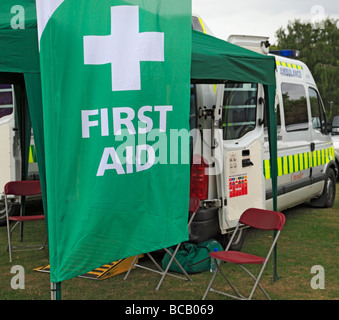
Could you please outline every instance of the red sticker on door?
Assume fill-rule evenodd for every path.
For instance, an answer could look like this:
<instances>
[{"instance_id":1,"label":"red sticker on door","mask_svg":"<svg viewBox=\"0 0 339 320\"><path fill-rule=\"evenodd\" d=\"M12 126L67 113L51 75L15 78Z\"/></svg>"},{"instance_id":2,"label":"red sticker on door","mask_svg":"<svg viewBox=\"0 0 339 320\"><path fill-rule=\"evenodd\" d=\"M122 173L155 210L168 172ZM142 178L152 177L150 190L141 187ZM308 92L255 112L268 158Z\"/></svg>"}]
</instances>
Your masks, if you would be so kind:
<instances>
[{"instance_id":1,"label":"red sticker on door","mask_svg":"<svg viewBox=\"0 0 339 320\"><path fill-rule=\"evenodd\" d=\"M247 175L241 175L237 176L233 176L229 178L229 198L232 198L240 196L247 195L248 191L248 188Z\"/></svg>"}]
</instances>

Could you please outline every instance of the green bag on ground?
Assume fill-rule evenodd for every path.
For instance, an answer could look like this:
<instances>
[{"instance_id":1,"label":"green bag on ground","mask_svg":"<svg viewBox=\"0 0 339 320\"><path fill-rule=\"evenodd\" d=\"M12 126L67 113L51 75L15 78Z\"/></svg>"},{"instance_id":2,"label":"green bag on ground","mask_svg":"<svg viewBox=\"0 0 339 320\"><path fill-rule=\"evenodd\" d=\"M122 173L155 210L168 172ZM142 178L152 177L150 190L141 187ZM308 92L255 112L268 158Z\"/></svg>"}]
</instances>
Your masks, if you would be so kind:
<instances>
[{"instance_id":1,"label":"green bag on ground","mask_svg":"<svg viewBox=\"0 0 339 320\"><path fill-rule=\"evenodd\" d=\"M197 273L205 271L210 270L210 261L209 252L218 251L224 250L221 245L217 241L212 239L198 244L188 243L190 242L185 242L181 244L177 253L175 257L180 264L187 273ZM165 269L170 261L171 257L167 252L163 257L162 264L163 269ZM179 267L175 261L173 261L169 269L171 271L182 273L181 269ZM168 249L173 253L175 251L172 249Z\"/></svg>"}]
</instances>

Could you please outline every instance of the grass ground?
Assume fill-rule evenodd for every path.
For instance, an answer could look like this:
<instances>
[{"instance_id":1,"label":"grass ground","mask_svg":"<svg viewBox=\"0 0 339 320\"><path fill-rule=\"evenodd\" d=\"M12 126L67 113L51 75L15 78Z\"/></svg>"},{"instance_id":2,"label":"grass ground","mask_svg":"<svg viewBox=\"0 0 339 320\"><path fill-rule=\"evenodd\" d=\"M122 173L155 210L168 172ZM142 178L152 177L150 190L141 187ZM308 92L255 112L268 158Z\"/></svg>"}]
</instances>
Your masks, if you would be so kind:
<instances>
[{"instance_id":1,"label":"grass ground","mask_svg":"<svg viewBox=\"0 0 339 320\"><path fill-rule=\"evenodd\" d=\"M278 243L278 258L277 267L279 279L273 283L272 278L273 271L271 262L267 267L261 282L273 300L339 300L339 234L338 230L339 222L339 184L337 184L337 195L334 207L329 209L315 209L306 204L297 207L284 212L286 216L286 224ZM125 273L100 281L81 278L73 278L62 283L62 300L201 300L211 276L210 271L192 275L193 282L185 281L170 277L166 277L159 291L155 291L160 275L138 268L131 272L127 280L123 280ZM13 257L13 263L9 262L8 255L6 251L7 241L6 228L2 227L0 231L0 300L50 300L50 289L49 274L34 271L34 269L48 264L48 249L38 251L16 252ZM250 250L260 254L272 239L272 233L260 233L249 229L243 251ZM30 241L44 241L44 222L35 222L25 226L25 240ZM253 281L244 281L244 272L228 265L223 265L224 270L233 271L232 278L236 284L241 280L240 290L245 293L250 289ZM312 289L311 284L312 278L319 273L311 273L312 267L317 265L322 266L325 273L325 289ZM12 289L11 282L15 280L16 273L11 273L12 267L18 264L24 268L24 289ZM226 297L210 293L206 299L225 299ZM254 295L254 299L265 299L259 289ZM146 264L151 262L144 260Z\"/></svg>"}]
</instances>

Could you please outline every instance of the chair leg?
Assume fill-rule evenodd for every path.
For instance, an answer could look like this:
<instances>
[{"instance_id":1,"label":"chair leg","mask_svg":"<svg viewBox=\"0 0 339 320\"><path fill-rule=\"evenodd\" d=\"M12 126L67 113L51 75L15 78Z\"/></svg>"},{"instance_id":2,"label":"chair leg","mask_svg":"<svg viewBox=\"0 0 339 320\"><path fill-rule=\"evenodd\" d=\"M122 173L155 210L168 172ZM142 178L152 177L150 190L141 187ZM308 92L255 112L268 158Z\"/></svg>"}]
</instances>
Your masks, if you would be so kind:
<instances>
[{"instance_id":1,"label":"chair leg","mask_svg":"<svg viewBox=\"0 0 339 320\"><path fill-rule=\"evenodd\" d=\"M242 295L234 286L226 276L222 270L221 271L220 265L216 259L213 260L215 260L216 268L215 273L214 273L209 285L203 297L203 301L209 291L213 291L218 293L235 299L246 300L248 299ZM212 288L211 287L214 281L215 277L218 272L219 272L231 288L232 288L234 292L237 296L232 295L227 293L216 290Z\"/></svg>"},{"instance_id":2,"label":"chair leg","mask_svg":"<svg viewBox=\"0 0 339 320\"><path fill-rule=\"evenodd\" d=\"M20 216L24 216L25 215L26 207L26 198L25 196L21 196L20 211ZM24 225L23 220L20 224L20 242L23 242L23 231Z\"/></svg>"},{"instance_id":3,"label":"chair leg","mask_svg":"<svg viewBox=\"0 0 339 320\"><path fill-rule=\"evenodd\" d=\"M206 300L205 299L207 295L210 290L211 287L213 283L217 273L218 273L219 269L217 267L214 271L214 273L210 282L206 290L202 299L202 300Z\"/></svg>"},{"instance_id":4,"label":"chair leg","mask_svg":"<svg viewBox=\"0 0 339 320\"><path fill-rule=\"evenodd\" d=\"M168 273L170 267L173 261L175 261L178 266L187 278L188 280L192 281L192 279L190 277L180 264L175 257L176 254L179 249L180 245L180 242L176 247L173 253L173 255L166 247L165 251L171 256L171 258L165 270L164 271L156 289L157 290L159 289L165 277Z\"/></svg>"},{"instance_id":5,"label":"chair leg","mask_svg":"<svg viewBox=\"0 0 339 320\"><path fill-rule=\"evenodd\" d=\"M11 238L11 234L9 220L9 211L7 199L6 194L5 197L5 202L6 218L7 230L8 242L9 260L11 263L12 261L12 255Z\"/></svg>"},{"instance_id":6,"label":"chair leg","mask_svg":"<svg viewBox=\"0 0 339 320\"><path fill-rule=\"evenodd\" d=\"M138 259L139 255L136 255L128 271L123 279L126 280L129 275L129 274L134 266L137 259Z\"/></svg>"},{"instance_id":7,"label":"chair leg","mask_svg":"<svg viewBox=\"0 0 339 320\"><path fill-rule=\"evenodd\" d=\"M250 295L248 299L251 300L255 291L257 286L258 286L267 298L267 299L271 300L270 296L267 293L264 289L260 284L259 281L263 272L264 268L265 267L261 268L260 272L257 278L246 268L242 265L239 264L240 267L255 281L255 283L251 291Z\"/></svg>"},{"instance_id":8,"label":"chair leg","mask_svg":"<svg viewBox=\"0 0 339 320\"><path fill-rule=\"evenodd\" d=\"M161 267L153 257L150 253L147 253L147 255L149 258L157 268L159 271L157 272L162 273L163 271L163 269Z\"/></svg>"},{"instance_id":9,"label":"chair leg","mask_svg":"<svg viewBox=\"0 0 339 320\"><path fill-rule=\"evenodd\" d=\"M8 242L8 247L9 257L9 261L12 262L12 252L11 239L11 235L9 223L8 218L7 220L7 226Z\"/></svg>"},{"instance_id":10,"label":"chair leg","mask_svg":"<svg viewBox=\"0 0 339 320\"><path fill-rule=\"evenodd\" d=\"M220 268L218 268L219 266L220 265L216 264L217 268L219 269L219 271L223 277L229 285L237 295L238 297L242 299L247 299L244 296L239 293L239 292L233 285L223 272ZM226 295L228 295L227 293ZM236 296L235 298L237 298Z\"/></svg>"},{"instance_id":11,"label":"chair leg","mask_svg":"<svg viewBox=\"0 0 339 320\"><path fill-rule=\"evenodd\" d=\"M157 268L159 270L152 269L148 267L141 265L137 263L136 264L136 260L142 255L136 255L131 265L124 278L122 279L126 280L130 273L133 268L133 267L137 267L150 271L161 274L163 273L163 269L160 266L152 256L150 253L146 253L149 258Z\"/></svg>"},{"instance_id":12,"label":"chair leg","mask_svg":"<svg viewBox=\"0 0 339 320\"><path fill-rule=\"evenodd\" d=\"M47 243L48 239L48 235L46 235L44 242L40 245L28 245L12 246L11 239L12 241L12 234L14 230L17 226L18 224L22 225L22 221L18 221L14 223L14 224L11 229L10 226L10 222L8 216L7 219L7 226L8 242L9 261L12 262L12 256L14 251L22 251L37 250L41 250L45 248L48 244ZM22 241L21 236L20 237L19 241L21 242Z\"/></svg>"},{"instance_id":13,"label":"chair leg","mask_svg":"<svg viewBox=\"0 0 339 320\"><path fill-rule=\"evenodd\" d=\"M38 249L44 249L47 245L48 240L48 236L47 233L44 241L44 242L41 247L41 248Z\"/></svg>"}]
</instances>

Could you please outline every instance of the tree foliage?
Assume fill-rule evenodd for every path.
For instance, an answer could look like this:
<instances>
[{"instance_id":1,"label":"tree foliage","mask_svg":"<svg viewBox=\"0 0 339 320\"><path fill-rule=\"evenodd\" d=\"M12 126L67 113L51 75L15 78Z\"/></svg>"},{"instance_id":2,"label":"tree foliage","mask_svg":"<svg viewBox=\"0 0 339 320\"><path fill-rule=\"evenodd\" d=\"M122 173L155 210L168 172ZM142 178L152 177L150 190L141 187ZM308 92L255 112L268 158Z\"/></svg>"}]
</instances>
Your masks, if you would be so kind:
<instances>
[{"instance_id":1,"label":"tree foliage","mask_svg":"<svg viewBox=\"0 0 339 320\"><path fill-rule=\"evenodd\" d=\"M277 43L277 49L295 49L300 51L300 56L297 58L306 63L312 73L321 94L328 115L331 119L335 114L339 115L339 27L339 21L328 18L326 20L315 23L308 22L304 23L299 20L290 21L285 29L281 27L276 31Z\"/></svg>"}]
</instances>

